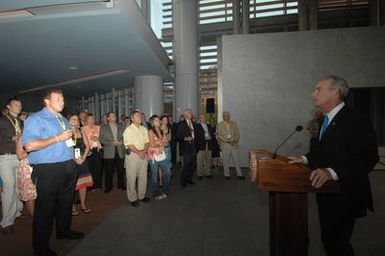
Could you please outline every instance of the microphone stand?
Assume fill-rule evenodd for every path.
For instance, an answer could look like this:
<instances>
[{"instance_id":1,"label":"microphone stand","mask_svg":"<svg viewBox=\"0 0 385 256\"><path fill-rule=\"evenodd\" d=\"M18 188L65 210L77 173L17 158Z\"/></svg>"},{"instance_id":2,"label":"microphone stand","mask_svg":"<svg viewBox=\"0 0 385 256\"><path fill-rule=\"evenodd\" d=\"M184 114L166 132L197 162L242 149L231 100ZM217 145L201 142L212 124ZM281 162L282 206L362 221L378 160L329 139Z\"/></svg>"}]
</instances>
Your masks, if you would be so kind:
<instances>
[{"instance_id":1,"label":"microphone stand","mask_svg":"<svg viewBox=\"0 0 385 256\"><path fill-rule=\"evenodd\" d=\"M280 145L279 143L279 145L274 152L272 158L274 159L276 158L278 149L294 134L298 131L296 130L295 130L288 136L287 137Z\"/></svg>"}]
</instances>

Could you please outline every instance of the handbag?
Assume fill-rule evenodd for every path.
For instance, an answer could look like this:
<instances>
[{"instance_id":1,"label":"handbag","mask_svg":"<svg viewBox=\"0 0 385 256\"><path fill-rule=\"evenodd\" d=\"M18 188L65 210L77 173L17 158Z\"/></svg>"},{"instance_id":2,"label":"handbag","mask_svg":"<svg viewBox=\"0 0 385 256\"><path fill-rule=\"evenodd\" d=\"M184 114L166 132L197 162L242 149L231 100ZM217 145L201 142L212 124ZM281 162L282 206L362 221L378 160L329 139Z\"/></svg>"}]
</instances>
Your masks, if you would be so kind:
<instances>
[{"instance_id":1,"label":"handbag","mask_svg":"<svg viewBox=\"0 0 385 256\"><path fill-rule=\"evenodd\" d=\"M155 155L154 153L153 158L156 162L160 162L165 160L166 159L166 155L164 151L161 152L161 153L157 155L156 153Z\"/></svg>"}]
</instances>

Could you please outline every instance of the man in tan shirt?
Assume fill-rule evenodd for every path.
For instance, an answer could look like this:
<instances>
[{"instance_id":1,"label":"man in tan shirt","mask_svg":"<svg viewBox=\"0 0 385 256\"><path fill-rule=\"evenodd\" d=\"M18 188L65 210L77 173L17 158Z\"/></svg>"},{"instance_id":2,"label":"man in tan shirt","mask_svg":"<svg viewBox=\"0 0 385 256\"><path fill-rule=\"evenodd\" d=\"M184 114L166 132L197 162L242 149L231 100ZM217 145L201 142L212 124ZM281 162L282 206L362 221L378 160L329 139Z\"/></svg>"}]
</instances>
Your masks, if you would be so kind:
<instances>
[{"instance_id":1,"label":"man in tan shirt","mask_svg":"<svg viewBox=\"0 0 385 256\"><path fill-rule=\"evenodd\" d=\"M124 144L126 148L130 150L130 154L126 155L125 162L126 171L127 179L127 194L129 202L135 207L139 207L139 201L147 203L151 200L146 196L147 178L147 167L148 163L146 155L147 150L149 141L147 129L140 125L142 120L140 111L133 111L130 117L131 121L131 125L125 129L123 136ZM138 187L136 192L136 179Z\"/></svg>"},{"instance_id":2,"label":"man in tan shirt","mask_svg":"<svg viewBox=\"0 0 385 256\"><path fill-rule=\"evenodd\" d=\"M237 124L233 121L230 120L230 113L226 110L223 114L223 121L218 124L217 129L217 134L220 145L223 155L224 175L226 179L230 179L230 173L229 169L230 157L232 157L236 168L236 172L238 179L245 179L241 171L239 160L239 153L238 151L239 147L238 143L240 138L239 130Z\"/></svg>"}]
</instances>

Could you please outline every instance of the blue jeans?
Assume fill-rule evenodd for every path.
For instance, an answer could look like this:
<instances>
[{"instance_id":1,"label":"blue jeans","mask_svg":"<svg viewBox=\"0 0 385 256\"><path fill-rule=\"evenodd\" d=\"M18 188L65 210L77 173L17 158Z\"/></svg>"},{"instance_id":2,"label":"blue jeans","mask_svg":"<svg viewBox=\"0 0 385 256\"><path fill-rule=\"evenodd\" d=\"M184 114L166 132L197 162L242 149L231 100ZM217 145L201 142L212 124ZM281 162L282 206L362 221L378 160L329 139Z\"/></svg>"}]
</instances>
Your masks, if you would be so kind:
<instances>
[{"instance_id":1,"label":"blue jeans","mask_svg":"<svg viewBox=\"0 0 385 256\"><path fill-rule=\"evenodd\" d=\"M160 195L161 194L159 189L158 182L158 173L159 167L161 167L163 172L164 177L163 178L163 188L162 190L164 194L168 194L169 192L169 185L171 173L170 166L167 160L167 159L164 160L160 162L156 162L155 160L149 160L149 163L151 171L151 193L154 198Z\"/></svg>"}]
</instances>

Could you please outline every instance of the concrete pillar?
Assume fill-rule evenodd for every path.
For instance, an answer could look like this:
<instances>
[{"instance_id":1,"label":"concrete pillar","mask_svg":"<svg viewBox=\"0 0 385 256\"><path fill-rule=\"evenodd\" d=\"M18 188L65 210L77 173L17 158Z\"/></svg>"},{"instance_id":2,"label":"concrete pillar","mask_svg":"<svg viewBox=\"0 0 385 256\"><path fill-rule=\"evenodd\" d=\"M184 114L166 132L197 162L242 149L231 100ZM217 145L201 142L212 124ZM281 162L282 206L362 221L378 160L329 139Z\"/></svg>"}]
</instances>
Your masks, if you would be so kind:
<instances>
[{"instance_id":1,"label":"concrete pillar","mask_svg":"<svg viewBox=\"0 0 385 256\"><path fill-rule=\"evenodd\" d=\"M142 12L148 24L151 24L151 0L141 0L141 4Z\"/></svg>"},{"instance_id":2,"label":"concrete pillar","mask_svg":"<svg viewBox=\"0 0 385 256\"><path fill-rule=\"evenodd\" d=\"M298 31L304 31L308 29L308 19L307 4L307 0L298 0Z\"/></svg>"},{"instance_id":3,"label":"concrete pillar","mask_svg":"<svg viewBox=\"0 0 385 256\"><path fill-rule=\"evenodd\" d=\"M240 8L240 0L233 0L233 34L240 34L241 22L241 20L240 15L241 17Z\"/></svg>"},{"instance_id":4,"label":"concrete pillar","mask_svg":"<svg viewBox=\"0 0 385 256\"><path fill-rule=\"evenodd\" d=\"M190 108L194 114L198 114L199 108L199 91L198 68L198 16L197 11L198 9L196 0L174 0L173 4L174 48L175 72L175 93L176 114L177 116L183 113L185 109Z\"/></svg>"},{"instance_id":5,"label":"concrete pillar","mask_svg":"<svg viewBox=\"0 0 385 256\"><path fill-rule=\"evenodd\" d=\"M161 77L157 76L147 75L139 76L135 78L134 88L135 94L135 108L140 110L145 113L146 119L150 118L153 114L161 115L164 113L163 94L163 82Z\"/></svg>"},{"instance_id":6,"label":"concrete pillar","mask_svg":"<svg viewBox=\"0 0 385 256\"><path fill-rule=\"evenodd\" d=\"M116 109L117 103L117 93L115 89L113 88L111 92L112 102L112 109L111 111L115 113L116 115L117 113L117 107Z\"/></svg>"},{"instance_id":7,"label":"concrete pillar","mask_svg":"<svg viewBox=\"0 0 385 256\"><path fill-rule=\"evenodd\" d=\"M100 98L98 93L95 93L94 100L95 98L95 120L99 120L100 118L101 105Z\"/></svg>"},{"instance_id":8,"label":"concrete pillar","mask_svg":"<svg viewBox=\"0 0 385 256\"><path fill-rule=\"evenodd\" d=\"M318 28L318 4L319 0L308 0L308 8L309 24L309 30L317 30Z\"/></svg>"},{"instance_id":9,"label":"concrete pillar","mask_svg":"<svg viewBox=\"0 0 385 256\"><path fill-rule=\"evenodd\" d=\"M242 33L245 34L249 34L249 0L242 0Z\"/></svg>"}]
</instances>

